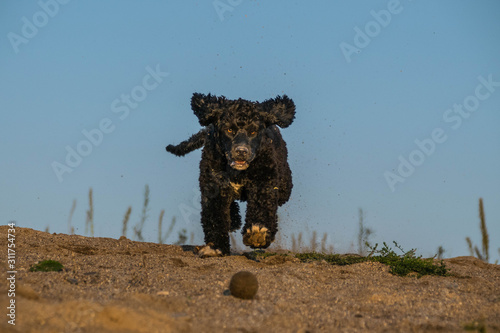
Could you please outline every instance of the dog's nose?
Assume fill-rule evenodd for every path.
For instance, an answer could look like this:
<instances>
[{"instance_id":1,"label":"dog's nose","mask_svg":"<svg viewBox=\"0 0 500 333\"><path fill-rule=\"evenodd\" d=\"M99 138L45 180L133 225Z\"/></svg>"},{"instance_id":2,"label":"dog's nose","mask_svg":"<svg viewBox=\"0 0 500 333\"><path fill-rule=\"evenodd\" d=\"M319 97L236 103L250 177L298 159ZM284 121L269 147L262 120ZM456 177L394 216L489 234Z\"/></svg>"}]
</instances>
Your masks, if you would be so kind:
<instances>
[{"instance_id":1,"label":"dog's nose","mask_svg":"<svg viewBox=\"0 0 500 333\"><path fill-rule=\"evenodd\" d=\"M246 147L242 146L239 146L235 148L235 152L237 156L246 157L248 155L249 151L250 150Z\"/></svg>"}]
</instances>

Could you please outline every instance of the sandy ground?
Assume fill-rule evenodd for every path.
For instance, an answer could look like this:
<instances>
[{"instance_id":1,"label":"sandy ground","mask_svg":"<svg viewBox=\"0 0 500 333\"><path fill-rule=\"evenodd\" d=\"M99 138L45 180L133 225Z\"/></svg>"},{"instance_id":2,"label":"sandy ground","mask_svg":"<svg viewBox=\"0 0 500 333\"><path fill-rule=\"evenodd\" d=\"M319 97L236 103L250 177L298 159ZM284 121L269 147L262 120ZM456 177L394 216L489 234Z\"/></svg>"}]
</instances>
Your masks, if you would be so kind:
<instances>
[{"instance_id":1,"label":"sandy ground","mask_svg":"<svg viewBox=\"0 0 500 333\"><path fill-rule=\"evenodd\" d=\"M451 271L449 276L400 277L390 274L387 266L377 263L363 263L347 266L334 266L324 262L302 263L296 259L281 256L269 257L258 262L237 254L221 258L200 259L193 252L193 247L134 242L127 239L91 238L73 235L53 234L17 227L15 232L16 272L15 297L9 297L7 250L7 226L1 226L0 231L1 264L2 270L0 276L1 332L274 332L463 332L466 326L489 332L500 332L500 269L498 265L487 264L472 257L461 257L444 260ZM252 272L258 277L259 287L256 300L241 300L230 295L228 288L232 275L243 270ZM59 261L66 267L60 272L29 272L30 266L40 261L50 259ZM9 301L15 299L15 326L8 323Z\"/></svg>"}]
</instances>

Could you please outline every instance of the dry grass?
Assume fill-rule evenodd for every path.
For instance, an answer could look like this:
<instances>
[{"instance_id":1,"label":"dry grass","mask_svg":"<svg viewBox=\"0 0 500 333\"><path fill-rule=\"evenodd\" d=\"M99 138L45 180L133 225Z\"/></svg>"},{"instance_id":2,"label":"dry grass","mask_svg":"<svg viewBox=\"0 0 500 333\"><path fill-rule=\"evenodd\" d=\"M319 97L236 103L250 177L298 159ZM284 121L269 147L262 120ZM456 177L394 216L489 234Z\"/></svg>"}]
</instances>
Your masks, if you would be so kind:
<instances>
[{"instance_id":1,"label":"dry grass","mask_svg":"<svg viewBox=\"0 0 500 333\"><path fill-rule=\"evenodd\" d=\"M68 217L68 232L70 235L74 235L74 228L71 223L72 219L72 217L76 208L76 199L74 199L73 202L70 212L69 216Z\"/></svg>"},{"instance_id":2,"label":"dry grass","mask_svg":"<svg viewBox=\"0 0 500 333\"><path fill-rule=\"evenodd\" d=\"M174 228L176 224L176 219L175 215L172 219L168 229L164 235L162 235L162 222L164 211L163 209L160 214L158 230L159 236L159 244L162 244L166 241L173 231Z\"/></svg>"},{"instance_id":3,"label":"dry grass","mask_svg":"<svg viewBox=\"0 0 500 333\"><path fill-rule=\"evenodd\" d=\"M330 254L334 253L334 245L328 243L328 233L324 232L321 239L318 243L317 231L313 231L309 240L309 244L305 244L303 241L304 237L303 233L301 231L296 237L293 233L291 237L292 239L292 244L291 251L295 253L312 252L317 252L326 254Z\"/></svg>"},{"instance_id":4,"label":"dry grass","mask_svg":"<svg viewBox=\"0 0 500 333\"><path fill-rule=\"evenodd\" d=\"M94 217L93 198L93 191L91 187L89 190L89 208L87 211L86 216L85 231L86 235L90 230L90 234L93 238L94 236Z\"/></svg>"},{"instance_id":5,"label":"dry grass","mask_svg":"<svg viewBox=\"0 0 500 333\"><path fill-rule=\"evenodd\" d=\"M144 194L144 199L142 211L140 220L139 221L133 229L134 233L134 238L139 241L144 241L144 238L142 233L143 229L143 228L148 217L147 212L148 212L149 200L149 187L146 183Z\"/></svg>"},{"instance_id":6,"label":"dry grass","mask_svg":"<svg viewBox=\"0 0 500 333\"><path fill-rule=\"evenodd\" d=\"M146 221L148 217L149 205L150 199L149 192L150 194L149 186L145 185L143 205L140 220L133 228L133 237L139 241L144 241L143 230ZM86 212L85 233L93 237L94 235L94 218L93 195L93 191L91 187L89 190L89 207ZM161 210L158 223L158 243L163 244L172 233L176 224L176 220L175 215L172 219L169 227L165 234L162 235L163 219L165 211ZM121 235L127 237L128 226L132 210L132 206L129 206L127 209L122 221L122 230ZM173 244L182 245L188 241L188 232L186 229L182 229L178 235L178 240ZM74 228L71 224L72 219L76 206L76 200L73 200L73 202L68 219L68 229L70 234L74 234ZM194 239L194 233L190 232L189 239L192 243ZM44 231L49 232L49 225Z\"/></svg>"},{"instance_id":7,"label":"dry grass","mask_svg":"<svg viewBox=\"0 0 500 333\"><path fill-rule=\"evenodd\" d=\"M473 243L470 237L466 237L466 240L469 250L471 256L475 256L479 259L485 262L489 263L489 236L486 225L484 207L482 198L479 198L479 213L480 225L479 225L481 233L482 243L481 250L476 246ZM500 247L499 252L500 254Z\"/></svg>"},{"instance_id":8,"label":"dry grass","mask_svg":"<svg viewBox=\"0 0 500 333\"><path fill-rule=\"evenodd\" d=\"M373 234L373 230L369 228L365 227L364 220L364 213L362 208L359 208L358 212L359 216L359 220L358 241L358 254L362 256L366 255L367 253L367 249L371 247L371 245L369 241L370 236Z\"/></svg>"},{"instance_id":9,"label":"dry grass","mask_svg":"<svg viewBox=\"0 0 500 333\"><path fill-rule=\"evenodd\" d=\"M128 222L129 220L132 209L132 208L133 207L129 206L124 216L124 218L122 224L123 225L122 230L122 236L125 237L126 237L127 231Z\"/></svg>"},{"instance_id":10,"label":"dry grass","mask_svg":"<svg viewBox=\"0 0 500 333\"><path fill-rule=\"evenodd\" d=\"M303 232L291 235L291 251L295 253L311 253L334 254L334 245L328 243L328 235L326 231L318 241L318 233L314 231L310 234L310 238L306 240ZM481 248L474 244L469 236L465 238L469 249L470 255L489 263L490 238L487 229L485 218L485 213L483 199L479 198L479 225L481 233ZM357 236L358 248L358 254L362 256L367 256L367 249L372 247L368 239L373 233L372 229L365 226L365 215L363 209L358 210L359 218L359 227ZM135 238L140 241L144 241L143 232L143 228L148 217L149 193L149 186L145 185L143 206L140 220L133 228ZM176 224L176 219L174 215L167 230L163 235L163 220L165 211L161 210L158 222L158 243L164 244L174 231ZM89 207L86 212L85 233L94 236L94 222L93 191L90 187L88 196L89 200ZM194 238L194 233L190 231L189 238L187 229L181 229L178 233L178 239L171 244L181 245L186 244L188 240L192 245ZM278 232L270 250L282 252L288 251L289 247ZM236 252L241 252L246 250L238 240L233 233L230 234L231 248ZM133 206L129 206L123 218L122 236L126 237L128 224ZM76 200L73 201L68 218L68 230L69 234L74 234L74 228L71 223L74 212L76 208ZM443 247L439 245L436 256L438 259L442 259L445 251ZM44 231L49 232L49 225ZM497 252L500 254L500 247Z\"/></svg>"},{"instance_id":11,"label":"dry grass","mask_svg":"<svg viewBox=\"0 0 500 333\"><path fill-rule=\"evenodd\" d=\"M159 244L163 244L166 238L165 236L165 239L162 235L162 230L163 218L165 211L163 210L161 210L158 223L158 242Z\"/></svg>"},{"instance_id":12,"label":"dry grass","mask_svg":"<svg viewBox=\"0 0 500 333\"><path fill-rule=\"evenodd\" d=\"M489 237L486 226L484 209L482 197L479 200L479 210L480 224L480 228L482 236L482 251L484 259L487 263L489 260Z\"/></svg>"}]
</instances>

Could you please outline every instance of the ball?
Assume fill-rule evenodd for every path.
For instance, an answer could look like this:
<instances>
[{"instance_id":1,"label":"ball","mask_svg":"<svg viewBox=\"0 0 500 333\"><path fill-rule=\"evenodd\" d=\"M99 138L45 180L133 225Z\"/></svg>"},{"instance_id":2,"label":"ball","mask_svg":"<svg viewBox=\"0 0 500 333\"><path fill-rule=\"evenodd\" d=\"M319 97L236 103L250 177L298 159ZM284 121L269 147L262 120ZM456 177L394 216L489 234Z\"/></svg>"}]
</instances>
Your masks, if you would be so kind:
<instances>
[{"instance_id":1,"label":"ball","mask_svg":"<svg viewBox=\"0 0 500 333\"><path fill-rule=\"evenodd\" d=\"M233 275L230 282L229 289L232 296L244 299L253 299L258 291L258 282L256 277L253 273L246 271L241 271Z\"/></svg>"}]
</instances>

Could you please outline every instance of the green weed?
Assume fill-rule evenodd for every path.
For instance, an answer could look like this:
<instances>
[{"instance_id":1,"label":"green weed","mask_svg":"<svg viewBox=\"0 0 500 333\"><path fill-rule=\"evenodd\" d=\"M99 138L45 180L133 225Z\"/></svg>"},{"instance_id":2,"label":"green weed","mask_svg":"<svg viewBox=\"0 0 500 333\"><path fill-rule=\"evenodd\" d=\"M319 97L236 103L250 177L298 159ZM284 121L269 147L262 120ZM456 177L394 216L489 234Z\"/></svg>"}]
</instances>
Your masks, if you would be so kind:
<instances>
[{"instance_id":1,"label":"green weed","mask_svg":"<svg viewBox=\"0 0 500 333\"><path fill-rule=\"evenodd\" d=\"M481 333L485 333L487 332L485 323L483 319L479 319L481 320L475 320L470 322L463 325L463 328L467 331L473 331Z\"/></svg>"},{"instance_id":2,"label":"green weed","mask_svg":"<svg viewBox=\"0 0 500 333\"><path fill-rule=\"evenodd\" d=\"M62 271L63 269L63 265L57 261L51 260L45 260L31 266L30 268L30 272L36 272L40 271L41 272L58 271Z\"/></svg>"},{"instance_id":3,"label":"green weed","mask_svg":"<svg viewBox=\"0 0 500 333\"><path fill-rule=\"evenodd\" d=\"M290 254L284 253L270 252L266 252L263 250L254 250L250 252L244 252L243 255L248 258L248 259L257 261L268 258L268 257L277 256L287 256Z\"/></svg>"},{"instance_id":4,"label":"green weed","mask_svg":"<svg viewBox=\"0 0 500 333\"><path fill-rule=\"evenodd\" d=\"M355 255L348 255L330 254L326 254L320 253L313 252L309 253L298 253L294 256L304 262L317 261L324 261L331 264L336 265L340 265L340 266L353 264L363 262L369 261L368 258Z\"/></svg>"},{"instance_id":5,"label":"green weed","mask_svg":"<svg viewBox=\"0 0 500 333\"><path fill-rule=\"evenodd\" d=\"M419 278L424 275L431 275L446 276L448 271L442 259L439 264L435 264L433 258L429 258L423 259L422 256L415 256L416 248L406 252L394 241L394 245L403 253L399 255L394 251L384 242L383 247L379 250L377 250L378 243L371 250L371 254L367 257L374 261L379 262L387 265L391 267L390 273L401 276L405 276L412 272L417 273L417 277ZM371 256L374 254L379 254L375 256Z\"/></svg>"},{"instance_id":6,"label":"green weed","mask_svg":"<svg viewBox=\"0 0 500 333\"><path fill-rule=\"evenodd\" d=\"M344 256L336 254L306 253L299 253L294 256L304 262L311 261L325 261L331 264L338 265L347 265L364 262L378 262L390 266L390 273L401 276L405 276L411 273L416 273L418 278L424 275L433 275L446 276L448 270L442 260L439 264L435 264L433 258L424 259L420 256L415 255L416 249L405 252L395 241L394 243L397 248L401 250L402 254L398 254L384 242L382 248L378 250L378 244L371 248L370 254L364 257L354 255L350 256L348 255Z\"/></svg>"}]
</instances>

